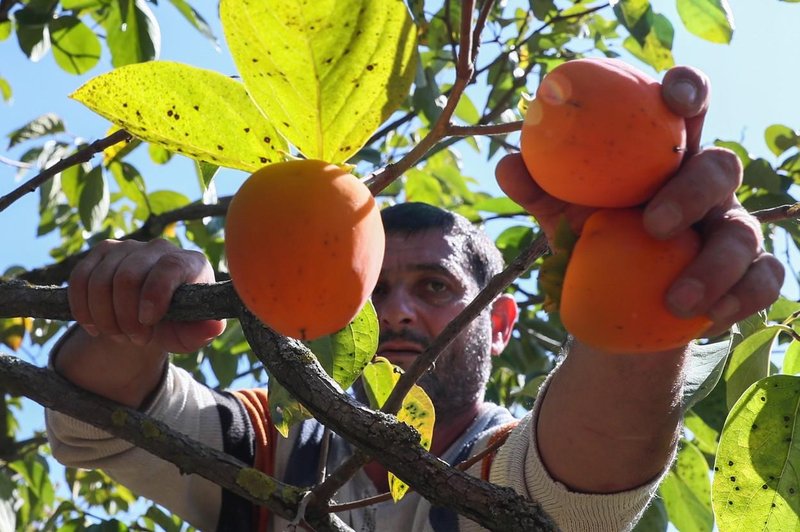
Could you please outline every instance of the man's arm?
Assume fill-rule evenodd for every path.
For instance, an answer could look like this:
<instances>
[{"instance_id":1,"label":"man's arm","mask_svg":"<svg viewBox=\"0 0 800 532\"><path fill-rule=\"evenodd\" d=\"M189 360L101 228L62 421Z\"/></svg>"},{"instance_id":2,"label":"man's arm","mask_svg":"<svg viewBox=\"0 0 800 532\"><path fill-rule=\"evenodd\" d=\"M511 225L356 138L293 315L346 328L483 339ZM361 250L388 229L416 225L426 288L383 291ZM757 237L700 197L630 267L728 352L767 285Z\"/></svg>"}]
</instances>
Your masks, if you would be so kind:
<instances>
[{"instance_id":1,"label":"man's arm","mask_svg":"<svg viewBox=\"0 0 800 532\"><path fill-rule=\"evenodd\" d=\"M633 489L656 478L668 465L680 432L682 373L688 347L666 352L629 355L602 352L575 341L544 392L535 431L539 454L551 477L573 490L588 493L609 493ZM736 201L735 192L742 180L742 165L732 151L716 148L699 150L700 133L709 98L708 82L702 74L687 67L677 67L665 75L662 93L667 104L687 121L687 155L681 168L645 207L644 221L646 229L658 239L692 226L699 228L704 244L697 258L682 273L666 294L665 304L678 316L708 315L714 323L709 334L722 332L735 322L767 306L778 297L783 278L783 267L776 258L763 250L759 223ZM577 232L593 209L567 204L548 195L532 181L519 156L508 156L497 165L497 181L508 196L527 209L538 221L547 234L551 235L563 214Z\"/></svg>"}]
</instances>

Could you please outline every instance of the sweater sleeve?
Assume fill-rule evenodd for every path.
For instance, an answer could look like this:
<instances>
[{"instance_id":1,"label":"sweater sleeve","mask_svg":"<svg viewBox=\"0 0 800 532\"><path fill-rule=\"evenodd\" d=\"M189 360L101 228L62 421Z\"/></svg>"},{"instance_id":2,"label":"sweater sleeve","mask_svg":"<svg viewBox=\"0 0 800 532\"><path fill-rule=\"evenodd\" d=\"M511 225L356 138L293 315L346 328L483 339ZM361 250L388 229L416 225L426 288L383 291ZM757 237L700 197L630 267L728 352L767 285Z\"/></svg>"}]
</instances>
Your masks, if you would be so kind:
<instances>
[{"instance_id":1,"label":"sweater sleeve","mask_svg":"<svg viewBox=\"0 0 800 532\"><path fill-rule=\"evenodd\" d=\"M197 475L185 475L174 465L88 424L52 410L45 411L47 433L54 457L64 465L89 469L102 469L113 478L139 494L168 508L200 530L212 530L216 528L222 500L222 490L215 484ZM212 390L199 384L185 370L169 365L162 383L152 398L145 413L164 422L174 429L219 450L223 449L221 422Z\"/></svg>"},{"instance_id":2,"label":"sweater sleeve","mask_svg":"<svg viewBox=\"0 0 800 532\"><path fill-rule=\"evenodd\" d=\"M512 488L518 493L539 503L553 520L559 529L568 532L602 532L631 530L640 518L667 472L672 459L658 476L650 482L632 490L608 494L593 494L573 491L551 477L539 455L536 440L536 425L542 399L546 392L547 381L542 387L532 410L513 431L506 442L499 450L492 465L489 480L494 483Z\"/></svg>"}]
</instances>

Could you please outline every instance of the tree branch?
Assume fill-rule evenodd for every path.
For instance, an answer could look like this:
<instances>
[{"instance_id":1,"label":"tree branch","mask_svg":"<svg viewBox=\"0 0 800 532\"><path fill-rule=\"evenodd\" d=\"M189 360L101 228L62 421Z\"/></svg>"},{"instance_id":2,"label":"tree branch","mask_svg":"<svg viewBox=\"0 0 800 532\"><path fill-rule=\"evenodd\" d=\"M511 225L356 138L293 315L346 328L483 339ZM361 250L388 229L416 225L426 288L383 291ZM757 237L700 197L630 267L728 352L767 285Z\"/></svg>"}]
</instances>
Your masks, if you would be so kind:
<instances>
[{"instance_id":1,"label":"tree branch","mask_svg":"<svg viewBox=\"0 0 800 532\"><path fill-rule=\"evenodd\" d=\"M121 142L130 140L132 137L126 130L119 130L105 138L95 141L86 147L81 149L72 155L56 163L5 196L0 198L0 212L2 212L17 200L26 194L34 191L42 184L58 173L74 165L89 161L95 154L102 151L108 147Z\"/></svg>"},{"instance_id":2,"label":"tree branch","mask_svg":"<svg viewBox=\"0 0 800 532\"><path fill-rule=\"evenodd\" d=\"M493 485L451 467L419 446L419 434L410 427L385 413L371 411L346 394L340 392L338 385L327 375L314 356L301 342L281 336L261 324L255 317L244 311L240 319L245 336L255 352L276 379L324 425L333 427L337 433L366 454L372 456L433 504L446 506L492 530L553 530L553 526L537 503L523 498L510 489ZM306 515L314 515L325 510L310 505Z\"/></svg>"},{"instance_id":3,"label":"tree branch","mask_svg":"<svg viewBox=\"0 0 800 532\"><path fill-rule=\"evenodd\" d=\"M174 464L185 474L197 474L254 503L266 506L276 514L290 520L294 518L304 490L279 482L226 454L187 437L163 423L135 410L77 388L51 370L39 368L10 355L0 354L0 385L13 393L26 396L45 407L86 422ZM322 530L348 530L333 514L315 517L313 525Z\"/></svg>"}]
</instances>

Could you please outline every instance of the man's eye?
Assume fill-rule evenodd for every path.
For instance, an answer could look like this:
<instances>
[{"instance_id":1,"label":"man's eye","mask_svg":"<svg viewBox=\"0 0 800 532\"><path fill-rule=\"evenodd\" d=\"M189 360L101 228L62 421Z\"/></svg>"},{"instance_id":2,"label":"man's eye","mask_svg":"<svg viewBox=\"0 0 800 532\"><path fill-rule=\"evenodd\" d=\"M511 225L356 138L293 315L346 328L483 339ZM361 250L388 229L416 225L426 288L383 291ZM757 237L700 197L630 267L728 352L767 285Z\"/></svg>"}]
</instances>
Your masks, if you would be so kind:
<instances>
[{"instance_id":1,"label":"man's eye","mask_svg":"<svg viewBox=\"0 0 800 532\"><path fill-rule=\"evenodd\" d=\"M439 293L443 292L447 289L447 285L441 281L435 280L430 280L426 282L426 288L430 291L435 293Z\"/></svg>"}]
</instances>

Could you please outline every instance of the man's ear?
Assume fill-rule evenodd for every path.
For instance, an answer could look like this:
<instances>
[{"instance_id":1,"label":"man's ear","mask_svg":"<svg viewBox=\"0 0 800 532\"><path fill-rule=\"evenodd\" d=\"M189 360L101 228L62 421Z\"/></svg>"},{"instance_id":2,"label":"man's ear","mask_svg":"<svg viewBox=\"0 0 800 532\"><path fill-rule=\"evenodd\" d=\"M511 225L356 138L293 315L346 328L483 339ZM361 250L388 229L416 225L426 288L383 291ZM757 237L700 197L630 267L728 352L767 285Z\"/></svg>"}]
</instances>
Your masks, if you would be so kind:
<instances>
[{"instance_id":1,"label":"man's ear","mask_svg":"<svg viewBox=\"0 0 800 532\"><path fill-rule=\"evenodd\" d=\"M492 304L491 311L492 333L491 353L495 356L501 354L510 340L513 327L518 315L518 307L513 297L509 294L502 294L496 298Z\"/></svg>"}]
</instances>

